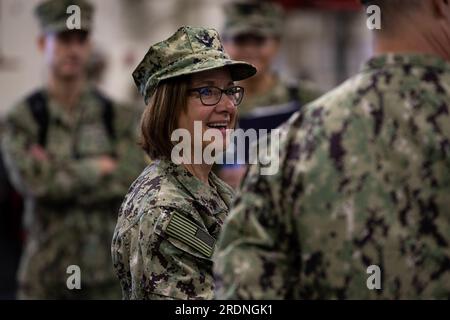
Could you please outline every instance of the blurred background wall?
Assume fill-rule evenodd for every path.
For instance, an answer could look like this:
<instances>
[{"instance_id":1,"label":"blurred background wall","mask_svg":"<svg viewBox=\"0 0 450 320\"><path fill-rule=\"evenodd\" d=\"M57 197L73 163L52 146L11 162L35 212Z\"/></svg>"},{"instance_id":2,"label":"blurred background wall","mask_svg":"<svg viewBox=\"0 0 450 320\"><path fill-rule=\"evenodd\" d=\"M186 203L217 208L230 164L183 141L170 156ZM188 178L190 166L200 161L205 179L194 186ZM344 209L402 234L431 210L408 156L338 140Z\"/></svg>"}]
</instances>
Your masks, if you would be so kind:
<instances>
[{"instance_id":1,"label":"blurred background wall","mask_svg":"<svg viewBox=\"0 0 450 320\"><path fill-rule=\"evenodd\" d=\"M370 33L365 24L365 16L354 4L357 0L319 0L315 1L295 0L280 0L285 6L287 13L283 46L275 67L282 77L291 80L302 78L313 81L322 91L330 89L358 70L361 63L370 55L371 45ZM99 83L102 89L118 100L131 102L136 94L130 74L150 45L167 37L183 24L208 26L220 29L223 22L222 6L229 0L90 0L96 7L95 29L92 37L98 58L106 60L105 71ZM41 84L45 79L44 59L37 49L38 24L33 15L33 9L40 0L0 0L0 117L21 97Z\"/></svg>"}]
</instances>

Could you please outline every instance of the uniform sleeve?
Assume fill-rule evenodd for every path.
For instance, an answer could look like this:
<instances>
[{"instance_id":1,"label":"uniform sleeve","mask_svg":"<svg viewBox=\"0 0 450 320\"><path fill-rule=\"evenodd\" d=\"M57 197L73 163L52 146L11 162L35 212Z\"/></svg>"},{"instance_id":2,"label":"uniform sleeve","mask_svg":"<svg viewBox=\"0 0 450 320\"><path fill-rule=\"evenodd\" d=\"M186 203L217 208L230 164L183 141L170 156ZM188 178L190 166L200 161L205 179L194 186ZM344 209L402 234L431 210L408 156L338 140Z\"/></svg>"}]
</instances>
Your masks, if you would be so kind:
<instances>
[{"instance_id":1,"label":"uniform sleeve","mask_svg":"<svg viewBox=\"0 0 450 320\"><path fill-rule=\"evenodd\" d=\"M122 284L124 297L132 299L212 299L214 291L214 281L212 275L212 262L210 258L204 255L187 242L181 241L168 232L167 229L174 214L179 213L176 208L167 208L155 207L146 212L133 227L126 227L116 232L113 238L113 262Z\"/></svg>"},{"instance_id":2,"label":"uniform sleeve","mask_svg":"<svg viewBox=\"0 0 450 320\"><path fill-rule=\"evenodd\" d=\"M37 144L37 126L26 108L26 105L18 105L8 117L4 134L1 140L5 164L10 175L12 181L17 189L30 194L42 200L63 201L75 198L81 193L89 192L97 185L100 177L94 163L91 159L76 160L71 158L63 158L56 155L50 157L48 161L40 161L31 156L29 149L32 145Z\"/></svg>"},{"instance_id":3,"label":"uniform sleeve","mask_svg":"<svg viewBox=\"0 0 450 320\"><path fill-rule=\"evenodd\" d=\"M81 201L88 203L92 201L103 201L111 199L123 198L127 192L131 184L139 175L146 166L145 158L145 154L142 149L138 146L138 133L140 114L138 109L123 105L116 105L114 126L117 137L114 148L118 165L116 170L111 174L104 177L101 181L101 187L96 189L90 194L85 196Z\"/></svg>"},{"instance_id":4,"label":"uniform sleeve","mask_svg":"<svg viewBox=\"0 0 450 320\"><path fill-rule=\"evenodd\" d=\"M290 270L290 266L294 265L298 252L292 247L288 248L292 232L292 224L288 220L288 214L282 204L282 194L278 188L279 184L273 182L280 176L266 176L257 174L258 166L252 166L237 197L231 212L224 224L214 257L214 272L216 280L216 294L218 299L288 299L290 294L290 288L297 280L295 270Z\"/></svg>"},{"instance_id":5,"label":"uniform sleeve","mask_svg":"<svg viewBox=\"0 0 450 320\"><path fill-rule=\"evenodd\" d=\"M151 252L143 258L144 266L148 266L148 272L145 274L147 279L152 279L157 280L152 290L152 294L157 295L171 299L181 299L208 300L214 298L214 281L212 273L212 252L205 251L207 244L194 236L198 231L191 232L187 224L181 223L180 216L185 218L189 215L174 207L164 207L160 208L156 208L158 218L153 232L150 236L149 220L141 222L141 233L149 236L150 241L144 236L141 243L143 252Z\"/></svg>"}]
</instances>

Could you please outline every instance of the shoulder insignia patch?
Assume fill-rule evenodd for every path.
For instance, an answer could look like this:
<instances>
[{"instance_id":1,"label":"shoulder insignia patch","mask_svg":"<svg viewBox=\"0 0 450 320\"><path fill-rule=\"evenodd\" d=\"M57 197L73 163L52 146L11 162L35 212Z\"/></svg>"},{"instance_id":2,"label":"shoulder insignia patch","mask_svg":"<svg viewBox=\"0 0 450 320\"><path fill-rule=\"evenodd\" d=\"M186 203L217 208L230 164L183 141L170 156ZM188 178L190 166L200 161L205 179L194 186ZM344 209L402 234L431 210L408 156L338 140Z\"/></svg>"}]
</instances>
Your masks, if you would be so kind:
<instances>
[{"instance_id":1,"label":"shoulder insignia patch","mask_svg":"<svg viewBox=\"0 0 450 320\"><path fill-rule=\"evenodd\" d=\"M208 234L209 233L198 226L198 225L183 215L175 211L172 216L170 221L166 229L167 234L172 237L184 243L190 247L198 251L210 259L212 257L214 250L214 246L216 241L213 237Z\"/></svg>"}]
</instances>

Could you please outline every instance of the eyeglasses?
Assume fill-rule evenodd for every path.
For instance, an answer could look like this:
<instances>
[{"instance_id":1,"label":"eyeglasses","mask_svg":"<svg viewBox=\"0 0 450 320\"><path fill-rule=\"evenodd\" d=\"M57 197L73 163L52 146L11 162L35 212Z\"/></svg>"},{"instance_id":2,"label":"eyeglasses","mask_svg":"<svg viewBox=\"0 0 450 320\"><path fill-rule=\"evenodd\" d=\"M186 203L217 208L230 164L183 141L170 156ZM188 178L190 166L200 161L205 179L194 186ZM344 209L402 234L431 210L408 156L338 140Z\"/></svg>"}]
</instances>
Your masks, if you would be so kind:
<instances>
[{"instance_id":1,"label":"eyeglasses","mask_svg":"<svg viewBox=\"0 0 450 320\"><path fill-rule=\"evenodd\" d=\"M236 107L241 103L244 95L244 88L239 86L233 86L226 89L222 89L214 86L204 86L206 87L193 88L188 91L191 92L197 92L203 105L208 106L213 106L218 104L222 97L222 94L225 93L231 100Z\"/></svg>"}]
</instances>

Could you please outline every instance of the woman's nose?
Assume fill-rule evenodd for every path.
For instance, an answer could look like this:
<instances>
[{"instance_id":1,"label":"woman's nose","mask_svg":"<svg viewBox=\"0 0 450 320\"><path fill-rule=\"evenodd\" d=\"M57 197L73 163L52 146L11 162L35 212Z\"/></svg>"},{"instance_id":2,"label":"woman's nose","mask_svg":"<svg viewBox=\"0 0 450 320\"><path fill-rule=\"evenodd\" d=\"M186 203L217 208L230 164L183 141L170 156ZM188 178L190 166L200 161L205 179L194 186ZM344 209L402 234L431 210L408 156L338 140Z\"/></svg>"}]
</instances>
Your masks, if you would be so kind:
<instances>
[{"instance_id":1,"label":"woman's nose","mask_svg":"<svg viewBox=\"0 0 450 320\"><path fill-rule=\"evenodd\" d=\"M217 112L222 112L226 111L229 112L233 112L235 109L236 108L232 100L228 95L224 94L222 94L222 96L215 108Z\"/></svg>"}]
</instances>

